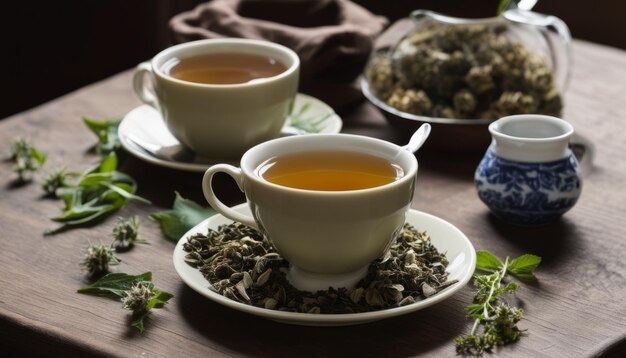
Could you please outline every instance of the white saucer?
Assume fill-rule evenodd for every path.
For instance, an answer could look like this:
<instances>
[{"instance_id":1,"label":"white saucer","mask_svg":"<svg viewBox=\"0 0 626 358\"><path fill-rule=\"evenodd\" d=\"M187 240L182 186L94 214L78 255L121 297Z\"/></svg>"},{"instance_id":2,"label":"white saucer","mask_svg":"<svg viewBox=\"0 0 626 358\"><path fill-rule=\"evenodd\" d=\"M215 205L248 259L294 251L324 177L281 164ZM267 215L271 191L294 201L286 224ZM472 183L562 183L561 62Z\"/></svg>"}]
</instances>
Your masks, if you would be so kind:
<instances>
[{"instance_id":1,"label":"white saucer","mask_svg":"<svg viewBox=\"0 0 626 358\"><path fill-rule=\"evenodd\" d=\"M186 253L182 248L188 236L198 233L206 234L208 228L217 229L218 225L233 222L218 214L207 219L190 230L180 239L174 251L173 258L174 267L178 274L185 283L200 294L222 305L241 311L284 323L313 326L338 326L359 324L402 315L420 310L449 298L468 283L474 271L476 259L475 250L468 238L456 227L444 220L429 214L414 210L410 210L405 221L421 231L426 231L430 236L433 244L441 252L445 253L450 263L447 269L449 273L449 280L459 280L435 295L420 301L405 306L378 311L362 313L342 314L314 314L285 312L256 307L230 300L209 288L210 284L203 276L199 270L188 265L184 260ZM245 203L232 208L240 212L250 213L249 206Z\"/></svg>"},{"instance_id":2,"label":"white saucer","mask_svg":"<svg viewBox=\"0 0 626 358\"><path fill-rule=\"evenodd\" d=\"M118 133L121 144L127 151L138 158L157 165L180 170L202 172L206 171L212 163L196 162L191 163L166 160L156 157L135 144L128 138L131 137L141 142L163 146L179 145L179 141L169 132L159 112L149 105L142 105L133 109L124 117L119 126ZM342 121L332 108L323 102L311 96L299 93L295 97L294 111L298 111L306 102L311 104L302 117L305 121L325 117L324 121L319 124L320 133L339 133L342 127Z\"/></svg>"}]
</instances>

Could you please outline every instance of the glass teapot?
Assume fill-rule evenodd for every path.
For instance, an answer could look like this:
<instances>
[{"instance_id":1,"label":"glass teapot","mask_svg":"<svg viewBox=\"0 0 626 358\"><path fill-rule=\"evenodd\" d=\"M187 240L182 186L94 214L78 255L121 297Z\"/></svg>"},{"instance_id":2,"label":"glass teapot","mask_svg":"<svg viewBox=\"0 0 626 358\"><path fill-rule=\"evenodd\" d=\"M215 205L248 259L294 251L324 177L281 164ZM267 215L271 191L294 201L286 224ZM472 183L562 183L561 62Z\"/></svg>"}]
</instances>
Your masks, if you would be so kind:
<instances>
[{"instance_id":1,"label":"glass teapot","mask_svg":"<svg viewBox=\"0 0 626 358\"><path fill-rule=\"evenodd\" d=\"M376 53L371 57L365 71L364 94L382 109L395 115L408 119L451 124L468 120L485 125L496 119L512 114L533 113L560 116L562 108L561 95L568 83L570 70L571 37L568 27L559 18L530 11L536 0L524 0L520 2L511 1L501 14L493 18L470 19L447 16L428 10L417 10L412 12L413 27L394 45Z\"/></svg>"}]
</instances>

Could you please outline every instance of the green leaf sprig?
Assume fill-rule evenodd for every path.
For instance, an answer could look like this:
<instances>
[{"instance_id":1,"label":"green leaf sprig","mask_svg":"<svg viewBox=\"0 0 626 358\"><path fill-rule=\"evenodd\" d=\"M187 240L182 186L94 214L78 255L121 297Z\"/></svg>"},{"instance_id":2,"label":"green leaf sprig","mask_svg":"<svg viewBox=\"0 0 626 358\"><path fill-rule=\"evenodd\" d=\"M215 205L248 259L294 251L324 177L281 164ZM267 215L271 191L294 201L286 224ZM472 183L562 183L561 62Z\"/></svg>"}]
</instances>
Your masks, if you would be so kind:
<instances>
[{"instance_id":1,"label":"green leaf sprig","mask_svg":"<svg viewBox=\"0 0 626 358\"><path fill-rule=\"evenodd\" d=\"M27 173L36 171L45 163L47 155L38 150L25 138L21 137L16 139L11 143L10 150L10 158L15 164L12 170L17 173L20 182L25 182L27 178Z\"/></svg>"},{"instance_id":2,"label":"green leaf sprig","mask_svg":"<svg viewBox=\"0 0 626 358\"><path fill-rule=\"evenodd\" d=\"M213 208L205 208L193 201L182 197L178 192L175 192L176 197L173 205L173 209L165 211L154 213L149 217L159 222L163 234L170 240L176 242L189 230L202 221L217 213Z\"/></svg>"},{"instance_id":3,"label":"green leaf sprig","mask_svg":"<svg viewBox=\"0 0 626 358\"><path fill-rule=\"evenodd\" d=\"M500 0L499 4L497 8L497 13L495 14L499 15L500 14L507 8L508 4L511 0Z\"/></svg>"},{"instance_id":4,"label":"green leaf sprig","mask_svg":"<svg viewBox=\"0 0 626 358\"><path fill-rule=\"evenodd\" d=\"M525 254L511 261L507 255L504 263L492 254L486 251L477 251L477 257L476 270L484 274L475 274L473 284L476 288L473 303L467 307L469 317L475 320L471 331L467 336L463 336L456 339L456 354L481 356L485 352L489 352L496 345L502 345L517 341L521 338L522 332L516 325L523 316L523 310L511 306L501 298L504 293L514 293L519 286L515 281L505 282L509 275L522 280L535 280L534 271L541 262L541 258L535 255ZM478 327L482 327L482 333L478 333Z\"/></svg>"},{"instance_id":5,"label":"green leaf sprig","mask_svg":"<svg viewBox=\"0 0 626 358\"><path fill-rule=\"evenodd\" d=\"M128 175L117 171L117 157L113 151L97 165L87 170L78 178L76 184L57 189L57 195L64 201L65 205L61 215L51 218L55 222L63 223L60 227L47 231L46 234L55 234L64 230L80 226L86 226L91 225L123 207L128 200L135 200L150 204L149 201L134 194L137 187L135 180Z\"/></svg>"},{"instance_id":6,"label":"green leaf sprig","mask_svg":"<svg viewBox=\"0 0 626 358\"><path fill-rule=\"evenodd\" d=\"M321 132L323 128L323 124L328 118L335 113L329 113L310 117L312 116L307 117L306 114L311 107L311 103L306 102L297 110L293 111L290 115L289 120L289 124L294 127L309 133L317 133Z\"/></svg>"},{"instance_id":7,"label":"green leaf sprig","mask_svg":"<svg viewBox=\"0 0 626 358\"><path fill-rule=\"evenodd\" d=\"M108 155L113 152L119 152L121 145L118 134L118 129L122 119L116 118L99 121L87 117L83 117L83 121L92 132L97 136L99 141L96 147L97 153L104 156Z\"/></svg>"},{"instance_id":8,"label":"green leaf sprig","mask_svg":"<svg viewBox=\"0 0 626 358\"><path fill-rule=\"evenodd\" d=\"M161 308L174 296L170 293L156 289L151 281L152 277L151 271L135 276L122 273L111 273L106 275L94 283L77 290L78 293L94 295L113 299L121 301L124 308L131 310L133 313L133 322L130 324L142 333L145 329L143 320L153 308Z\"/></svg>"}]
</instances>

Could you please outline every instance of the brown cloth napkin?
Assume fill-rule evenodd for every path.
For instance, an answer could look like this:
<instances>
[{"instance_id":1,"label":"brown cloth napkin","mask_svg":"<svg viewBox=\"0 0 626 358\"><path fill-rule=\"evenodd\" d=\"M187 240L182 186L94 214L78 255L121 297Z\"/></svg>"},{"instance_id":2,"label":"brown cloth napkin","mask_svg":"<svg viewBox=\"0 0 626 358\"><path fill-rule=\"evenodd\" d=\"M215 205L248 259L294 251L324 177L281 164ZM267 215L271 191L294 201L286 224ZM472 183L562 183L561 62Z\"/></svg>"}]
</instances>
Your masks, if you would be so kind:
<instances>
[{"instance_id":1,"label":"brown cloth napkin","mask_svg":"<svg viewBox=\"0 0 626 358\"><path fill-rule=\"evenodd\" d=\"M267 40L287 46L299 55L301 62L300 91L321 99L336 109L358 101L362 98L355 80L361 73L373 47L374 40L382 31L388 23L384 17L374 15L360 6L347 0L216 0L211 2L198 5L194 10L177 15L170 20L170 27L174 42L178 43L208 38L233 37Z\"/></svg>"}]
</instances>

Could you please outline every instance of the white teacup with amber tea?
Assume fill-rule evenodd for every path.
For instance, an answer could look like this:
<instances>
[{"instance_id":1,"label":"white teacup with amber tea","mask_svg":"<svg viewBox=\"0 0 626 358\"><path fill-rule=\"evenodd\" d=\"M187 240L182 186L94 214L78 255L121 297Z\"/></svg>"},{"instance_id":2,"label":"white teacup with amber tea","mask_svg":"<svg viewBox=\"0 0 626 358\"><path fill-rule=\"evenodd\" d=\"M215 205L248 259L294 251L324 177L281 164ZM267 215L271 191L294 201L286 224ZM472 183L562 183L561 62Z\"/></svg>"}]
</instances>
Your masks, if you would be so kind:
<instances>
[{"instance_id":1,"label":"white teacup with amber tea","mask_svg":"<svg viewBox=\"0 0 626 358\"><path fill-rule=\"evenodd\" d=\"M141 100L159 110L168 129L178 140L202 157L210 159L238 159L246 150L259 143L278 137L290 111L298 88L300 62L296 53L281 45L266 41L243 39L226 38L195 41L170 47L159 53L149 62L140 63L135 72L133 82L135 91Z\"/></svg>"},{"instance_id":2,"label":"white teacup with amber tea","mask_svg":"<svg viewBox=\"0 0 626 358\"><path fill-rule=\"evenodd\" d=\"M364 276L370 263L383 255L402 228L413 196L418 165L413 151L379 139L347 134L321 134L280 138L260 144L248 150L241 159L240 168L225 164L214 165L205 172L202 185L205 197L212 207L226 217L258 229L269 238L277 250L291 265L286 277L296 288L313 291L330 287L352 287ZM219 201L211 186L214 174L221 172L231 175L245 194L252 213L251 217L235 211Z\"/></svg>"}]
</instances>

